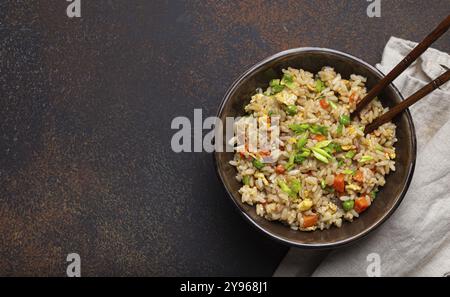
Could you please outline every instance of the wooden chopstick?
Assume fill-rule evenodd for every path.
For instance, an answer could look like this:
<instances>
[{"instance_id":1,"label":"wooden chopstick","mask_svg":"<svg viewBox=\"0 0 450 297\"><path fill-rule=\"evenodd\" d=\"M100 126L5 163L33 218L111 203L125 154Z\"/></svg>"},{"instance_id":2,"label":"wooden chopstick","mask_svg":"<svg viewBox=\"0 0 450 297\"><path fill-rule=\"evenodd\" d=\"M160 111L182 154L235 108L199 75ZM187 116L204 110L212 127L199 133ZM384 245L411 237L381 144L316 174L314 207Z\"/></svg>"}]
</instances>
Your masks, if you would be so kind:
<instances>
[{"instance_id":1,"label":"wooden chopstick","mask_svg":"<svg viewBox=\"0 0 450 297\"><path fill-rule=\"evenodd\" d=\"M369 92L357 105L355 109L351 114L351 117L358 115L360 111L378 95L385 88L396 78L424 52L435 41L441 36L449 29L450 25L450 15L449 15L427 36L398 64L379 82L372 88Z\"/></svg>"},{"instance_id":2,"label":"wooden chopstick","mask_svg":"<svg viewBox=\"0 0 450 297\"><path fill-rule=\"evenodd\" d=\"M366 134L371 132L377 129L381 125L391 120L398 114L430 93L443 84L450 80L450 70L448 70L431 82L406 99L402 101L391 109L386 113L377 118L370 124L365 127L364 132Z\"/></svg>"}]
</instances>

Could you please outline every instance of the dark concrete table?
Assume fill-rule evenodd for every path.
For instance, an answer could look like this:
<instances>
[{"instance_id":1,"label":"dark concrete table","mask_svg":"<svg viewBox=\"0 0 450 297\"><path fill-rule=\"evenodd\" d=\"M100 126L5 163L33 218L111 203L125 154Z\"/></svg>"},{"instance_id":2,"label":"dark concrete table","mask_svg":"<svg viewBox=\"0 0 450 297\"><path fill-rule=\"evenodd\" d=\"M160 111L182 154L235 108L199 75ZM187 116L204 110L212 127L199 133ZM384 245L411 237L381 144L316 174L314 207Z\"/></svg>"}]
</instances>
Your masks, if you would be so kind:
<instances>
[{"instance_id":1,"label":"dark concrete table","mask_svg":"<svg viewBox=\"0 0 450 297\"><path fill-rule=\"evenodd\" d=\"M373 64L380 60L383 47L391 35L416 40L426 35L449 11L450 1L382 1L381 18L367 18L365 1L115 1L82 1L82 18L70 19L65 15L67 1L1 1L0 6L0 123L0 275L65 275L67 253L78 252L81 257L83 275L271 275L287 249L260 234L243 220L227 198L215 174L211 155L206 153L175 154L171 149L171 120L177 116L193 117L193 108L202 108L204 116L214 115L223 94L232 81L247 67L267 56L284 49L303 46L329 47L348 52ZM437 48L450 51L448 35L435 44Z\"/></svg>"}]
</instances>

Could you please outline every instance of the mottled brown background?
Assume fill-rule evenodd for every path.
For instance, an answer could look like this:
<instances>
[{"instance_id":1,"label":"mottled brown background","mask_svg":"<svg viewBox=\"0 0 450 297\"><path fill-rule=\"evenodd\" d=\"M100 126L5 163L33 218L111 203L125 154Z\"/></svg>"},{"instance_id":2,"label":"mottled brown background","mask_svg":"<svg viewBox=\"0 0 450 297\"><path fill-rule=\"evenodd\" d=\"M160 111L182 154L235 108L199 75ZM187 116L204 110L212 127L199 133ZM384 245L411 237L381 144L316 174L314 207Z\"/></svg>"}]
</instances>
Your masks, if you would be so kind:
<instances>
[{"instance_id":1,"label":"mottled brown background","mask_svg":"<svg viewBox=\"0 0 450 297\"><path fill-rule=\"evenodd\" d=\"M264 237L246 223L233 208L215 175L211 156L205 153L174 154L170 147L172 117L183 115L192 117L194 108L202 108L205 116L213 115L227 87L247 67L276 52L293 47L314 46L334 48L357 56L373 64L380 60L383 47L391 35L419 41L449 12L450 0L382 1L382 17L370 19L366 15L367 2L363 0L347 1L333 0L305 1L82 1L82 19L68 19L65 13L66 0L47 1L0 1L0 275L65 275L65 255L75 251L82 256L82 275L270 275L288 248ZM434 45L447 52L450 48L449 34Z\"/></svg>"}]
</instances>

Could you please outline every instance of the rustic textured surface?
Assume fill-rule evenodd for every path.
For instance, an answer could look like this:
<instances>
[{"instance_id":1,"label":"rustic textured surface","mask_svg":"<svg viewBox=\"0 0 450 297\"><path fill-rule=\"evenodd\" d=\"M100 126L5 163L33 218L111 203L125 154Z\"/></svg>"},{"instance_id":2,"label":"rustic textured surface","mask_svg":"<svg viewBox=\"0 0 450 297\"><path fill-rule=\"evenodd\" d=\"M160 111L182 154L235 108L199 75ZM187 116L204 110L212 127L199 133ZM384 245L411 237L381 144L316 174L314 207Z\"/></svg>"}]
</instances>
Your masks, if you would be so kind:
<instances>
[{"instance_id":1,"label":"rustic textured surface","mask_svg":"<svg viewBox=\"0 0 450 297\"><path fill-rule=\"evenodd\" d=\"M382 1L382 18L369 19L366 15L367 1L185 1L82 1L82 19L68 19L65 14L66 1L1 1L0 6L0 244L0 275L65 275L65 256L76 251L82 256L82 275L270 275L287 249L254 231L233 208L215 175L211 156L205 153L175 154L170 149L171 119L182 114L192 118L194 108L202 108L205 116L213 115L227 87L246 67L277 51L300 46L318 46L338 49L360 57L373 64L379 60L384 45L391 35L416 40L426 35L448 12L450 1ZM445 51L450 51L448 34L434 45Z\"/></svg>"}]
</instances>

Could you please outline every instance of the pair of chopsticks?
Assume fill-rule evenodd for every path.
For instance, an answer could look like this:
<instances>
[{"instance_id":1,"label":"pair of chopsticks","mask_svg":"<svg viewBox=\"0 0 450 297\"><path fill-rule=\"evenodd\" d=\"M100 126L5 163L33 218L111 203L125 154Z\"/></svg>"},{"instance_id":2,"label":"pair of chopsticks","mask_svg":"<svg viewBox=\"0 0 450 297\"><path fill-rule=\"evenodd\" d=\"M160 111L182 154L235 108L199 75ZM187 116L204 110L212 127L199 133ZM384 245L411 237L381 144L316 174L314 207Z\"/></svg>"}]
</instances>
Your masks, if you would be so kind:
<instances>
[{"instance_id":1,"label":"pair of chopsticks","mask_svg":"<svg viewBox=\"0 0 450 297\"><path fill-rule=\"evenodd\" d=\"M356 109L352 112L351 116L354 117L390 84L394 80L420 56L426 49L449 29L450 25L450 14L444 20L398 64L379 82L375 85L363 99L357 104ZM365 127L364 133L366 134L374 131L381 125L393 119L398 114L430 93L445 83L450 80L450 70L446 67L447 71L415 93L392 108L386 113L377 118L370 124Z\"/></svg>"}]
</instances>

